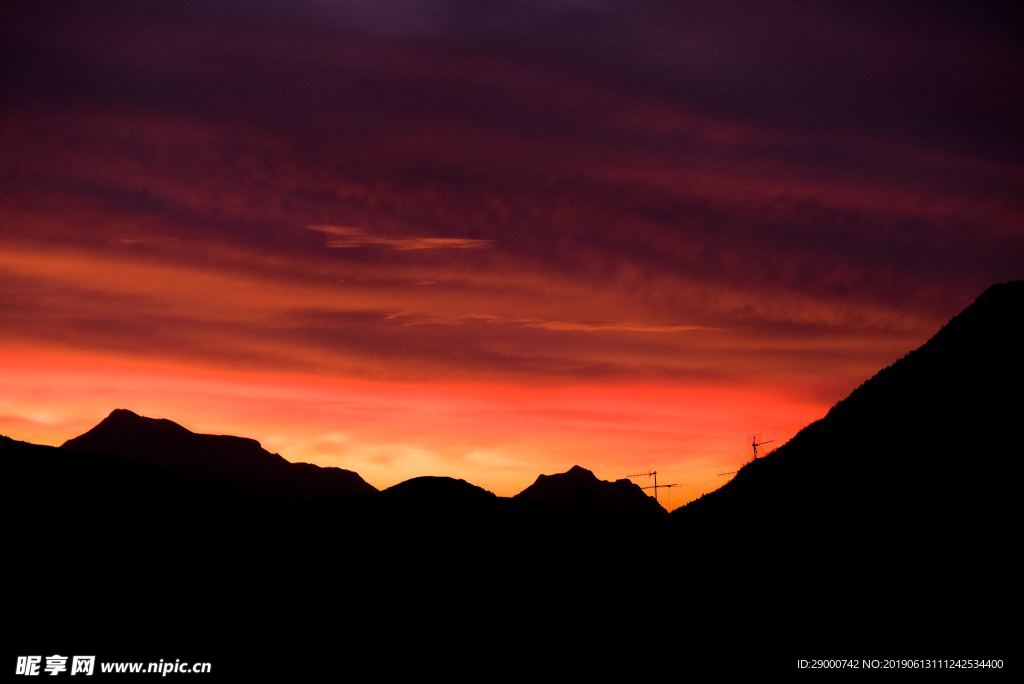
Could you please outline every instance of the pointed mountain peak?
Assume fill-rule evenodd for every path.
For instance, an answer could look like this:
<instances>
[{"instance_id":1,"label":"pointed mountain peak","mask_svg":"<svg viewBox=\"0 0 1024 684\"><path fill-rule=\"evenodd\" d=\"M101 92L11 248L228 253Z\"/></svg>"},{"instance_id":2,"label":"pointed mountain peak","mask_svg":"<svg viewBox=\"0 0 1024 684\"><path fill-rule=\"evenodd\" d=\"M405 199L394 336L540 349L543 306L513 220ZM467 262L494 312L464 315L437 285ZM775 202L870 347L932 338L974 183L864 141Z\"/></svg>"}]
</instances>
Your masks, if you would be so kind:
<instances>
[{"instance_id":1,"label":"pointed mountain peak","mask_svg":"<svg viewBox=\"0 0 1024 684\"><path fill-rule=\"evenodd\" d=\"M595 474L591 471L578 465L574 465L564 474L566 475L579 478L597 479Z\"/></svg>"},{"instance_id":2,"label":"pointed mountain peak","mask_svg":"<svg viewBox=\"0 0 1024 684\"><path fill-rule=\"evenodd\" d=\"M128 409L120 408L115 408L106 418L111 419L141 418L142 416Z\"/></svg>"},{"instance_id":3,"label":"pointed mountain peak","mask_svg":"<svg viewBox=\"0 0 1024 684\"><path fill-rule=\"evenodd\" d=\"M126 455L141 448L150 451L166 448L182 450L186 447L193 450L198 446L249 452L262 452L268 456L258 441L250 438L196 433L169 419L146 417L127 409L117 408L87 432L64 443L63 447L119 455Z\"/></svg>"},{"instance_id":4,"label":"pointed mountain peak","mask_svg":"<svg viewBox=\"0 0 1024 684\"><path fill-rule=\"evenodd\" d=\"M185 428L167 419L146 417L128 409L118 408L112 411L109 415L100 422L100 425L107 423L114 423L123 425L130 424L144 425L149 424L153 424L174 425L184 430Z\"/></svg>"},{"instance_id":5,"label":"pointed mountain peak","mask_svg":"<svg viewBox=\"0 0 1024 684\"><path fill-rule=\"evenodd\" d=\"M263 449L258 441L244 437L195 433L171 420L145 417L126 409L115 409L103 420L87 432L64 443L63 449L116 456L129 460L163 468L205 483L254 489L291 496L300 495L314 496L353 493L372 493L376 490L355 473L338 468L323 468L310 464L290 463L279 455Z\"/></svg>"},{"instance_id":6,"label":"pointed mountain peak","mask_svg":"<svg viewBox=\"0 0 1024 684\"><path fill-rule=\"evenodd\" d=\"M558 482L573 486L589 486L600 481L593 472L588 469L575 464L568 470L562 473L546 474L540 474L532 486L519 494L521 495L543 483L547 486L551 486L550 483Z\"/></svg>"},{"instance_id":7,"label":"pointed mountain peak","mask_svg":"<svg viewBox=\"0 0 1024 684\"><path fill-rule=\"evenodd\" d=\"M116 435L119 440L130 439L135 440L165 438L170 435L182 436L194 434L182 426L170 420L146 417L127 409L117 408L90 430L81 436L65 443L65 446L73 446L73 443L88 436L98 439L108 439Z\"/></svg>"},{"instance_id":8,"label":"pointed mountain peak","mask_svg":"<svg viewBox=\"0 0 1024 684\"><path fill-rule=\"evenodd\" d=\"M560 509L591 513L598 512L617 515L662 515L666 513L656 501L628 479L612 482L599 479L592 471L577 465L565 472L551 475L540 475L532 485L513 497L518 500Z\"/></svg>"}]
</instances>

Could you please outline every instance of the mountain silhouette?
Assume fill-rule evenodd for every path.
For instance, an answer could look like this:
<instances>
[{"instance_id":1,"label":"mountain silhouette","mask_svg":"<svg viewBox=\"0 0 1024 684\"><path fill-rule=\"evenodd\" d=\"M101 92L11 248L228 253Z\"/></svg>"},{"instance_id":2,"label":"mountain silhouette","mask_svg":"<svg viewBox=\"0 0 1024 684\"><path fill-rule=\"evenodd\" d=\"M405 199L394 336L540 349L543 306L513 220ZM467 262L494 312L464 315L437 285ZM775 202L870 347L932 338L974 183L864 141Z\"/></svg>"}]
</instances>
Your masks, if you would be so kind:
<instances>
[{"instance_id":1,"label":"mountain silhouette","mask_svg":"<svg viewBox=\"0 0 1024 684\"><path fill-rule=\"evenodd\" d=\"M1024 282L1014 282L991 287L922 346L875 375L829 411L825 417L807 427L771 454L745 465L728 484L674 512L673 519L689 533L805 538L822 530L878 540L910 535L919 541L961 533L982 534L999 529L1015 498L1006 473L1014 445L1019 443L1021 393L1024 383Z\"/></svg>"},{"instance_id":2,"label":"mountain silhouette","mask_svg":"<svg viewBox=\"0 0 1024 684\"><path fill-rule=\"evenodd\" d=\"M435 476L422 476L407 480L383 490L381 494L389 500L400 501L408 501L420 503L433 502L450 503L461 502L470 505L477 503L494 503L498 497L489 491L460 479Z\"/></svg>"},{"instance_id":3,"label":"mountain silhouette","mask_svg":"<svg viewBox=\"0 0 1024 684\"><path fill-rule=\"evenodd\" d=\"M262 493L287 499L300 499L374 494L376 489L367 483L355 472L333 467L326 468L306 463L291 463L279 455L264 450L256 440L234 436L197 434L170 420L144 417L125 409L116 409L106 418L87 432L64 443L61 449L116 456L143 464L163 468L170 472L206 485L230 487Z\"/></svg>"},{"instance_id":4,"label":"mountain silhouette","mask_svg":"<svg viewBox=\"0 0 1024 684\"><path fill-rule=\"evenodd\" d=\"M381 527L391 538L404 540L406 545L419 545L425 538L436 542L442 538L458 547L464 545L467 541L477 539L477 546L493 543L495 537L504 537L513 512L508 506L509 500L463 480L449 477L423 476L410 479L383 490L377 498L375 512L375 524Z\"/></svg>"},{"instance_id":5,"label":"mountain silhouette","mask_svg":"<svg viewBox=\"0 0 1024 684\"><path fill-rule=\"evenodd\" d=\"M852 644L869 644L868 649L968 650L1014 652L997 615L1019 586L1015 557L1019 488L1012 475L1014 457L1020 453L1021 395L1024 378L1024 281L993 285L919 348L882 370L775 451L744 466L728 484L672 513L672 545L681 555L676 562L679 581L713 588L714 603L704 605L704 612L718 611L718 600L738 615L765 616L759 634L774 651L799 640L801 652L822 652Z\"/></svg>"},{"instance_id":6,"label":"mountain silhouette","mask_svg":"<svg viewBox=\"0 0 1024 684\"><path fill-rule=\"evenodd\" d=\"M529 507L535 511L607 518L660 520L667 515L663 508L634 483L627 479L621 479L613 482L598 479L591 471L577 465L566 472L552 475L540 475L534 483L514 497L516 501Z\"/></svg>"},{"instance_id":7,"label":"mountain silhouette","mask_svg":"<svg viewBox=\"0 0 1024 684\"><path fill-rule=\"evenodd\" d=\"M289 680L299 659L286 657L286 633L306 655L317 640L348 643L350 653L389 657L394 630L407 629L403 643L422 644L421 659L451 658L453 644L500 661L512 645L528 659L563 654L566 634L608 654L629 654L628 671L635 676L635 653L682 653L683 672L691 654L727 651L714 665L775 663L791 670L796 659L842 652L852 657L1003 657L1014 634L1004 626L1019 584L1016 571L1018 486L1011 475L1020 440L1021 390L1024 385L1024 282L991 287L925 344L880 372L774 452L745 466L723 487L670 514L627 479L608 483L580 466L538 479L513 498L498 497L465 481L439 477L414 478L378 493L353 472L289 462L249 439L193 433L175 423L118 410L88 432L56 449L0 437L0 503L14 557L7 586L20 633L44 635L21 653L50 649L56 616L91 635L104 620L96 611L67 611L68 600L98 596L120 640L134 635L175 655L174 639L203 633L216 646L235 641L240 656L219 666L260 677L275 659L252 656L271 652ZM668 606L678 608L669 630L660 618ZM564 676L580 678L577 658Z\"/></svg>"}]
</instances>

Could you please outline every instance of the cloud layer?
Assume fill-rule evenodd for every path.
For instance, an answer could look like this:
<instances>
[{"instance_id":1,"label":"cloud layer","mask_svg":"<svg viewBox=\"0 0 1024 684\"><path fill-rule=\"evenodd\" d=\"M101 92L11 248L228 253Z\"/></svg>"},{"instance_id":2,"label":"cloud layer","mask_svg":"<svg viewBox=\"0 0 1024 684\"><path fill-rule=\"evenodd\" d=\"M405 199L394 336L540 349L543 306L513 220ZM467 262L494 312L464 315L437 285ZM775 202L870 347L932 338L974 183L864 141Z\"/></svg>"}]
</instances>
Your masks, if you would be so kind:
<instances>
[{"instance_id":1,"label":"cloud layer","mask_svg":"<svg viewBox=\"0 0 1024 684\"><path fill-rule=\"evenodd\" d=\"M8 3L0 27L5 105L0 112L0 336L6 349L173 363L178 374L209 367L376 383L409 383L441 394L450 384L477 387L482 405L500 388L531 388L536 394L585 385L605 403L586 407L640 424L643 410L625 410L614 389L641 384L684 393L722 391L738 406L766 392L794 413L770 419L782 431L822 410L873 371L917 344L991 282L1024 276L1024 103L1019 18L1007 5L792 2L651 3L263 2L248 3ZM458 473L464 457L513 458L492 444L422 433L401 447ZM679 422L658 441L634 440L637 464L671 466L702 452ZM554 462L569 438L531 422L530 448ZM362 453L388 453L381 432L359 436ZM332 435L352 426L321 423L294 433ZM112 393L94 397L95 413L126 403ZM236 411L223 428L252 429ZM728 462L722 434L710 459ZM9 375L27 362L7 353ZM509 405L492 420L519 421Z\"/></svg>"}]
</instances>

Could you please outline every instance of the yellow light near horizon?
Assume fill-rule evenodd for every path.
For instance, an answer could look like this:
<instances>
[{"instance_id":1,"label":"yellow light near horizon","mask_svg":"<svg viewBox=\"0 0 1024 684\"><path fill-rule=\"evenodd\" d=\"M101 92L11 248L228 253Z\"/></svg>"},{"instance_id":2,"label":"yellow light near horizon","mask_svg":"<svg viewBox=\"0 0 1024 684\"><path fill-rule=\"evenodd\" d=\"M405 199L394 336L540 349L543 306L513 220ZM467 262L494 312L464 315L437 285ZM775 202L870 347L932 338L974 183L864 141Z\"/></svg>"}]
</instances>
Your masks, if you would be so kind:
<instances>
[{"instance_id":1,"label":"yellow light near horizon","mask_svg":"<svg viewBox=\"0 0 1024 684\"><path fill-rule=\"evenodd\" d=\"M309 374L240 371L212 366L78 352L36 346L0 348L0 434L33 442L56 445L90 428L114 408L127 408L147 416L169 418L195 431L249 436L289 459L352 469L380 489L419 475L442 475L465 479L502 495L512 495L529 485L541 473L561 472L578 463L605 479L617 479L634 472L657 467L663 482L680 481L688 484L672 493L672 505L679 505L725 482L717 474L747 460L751 428L782 440L823 414L826 407L751 388L608 383L580 383L538 386L493 382L388 382Z\"/></svg>"}]
</instances>

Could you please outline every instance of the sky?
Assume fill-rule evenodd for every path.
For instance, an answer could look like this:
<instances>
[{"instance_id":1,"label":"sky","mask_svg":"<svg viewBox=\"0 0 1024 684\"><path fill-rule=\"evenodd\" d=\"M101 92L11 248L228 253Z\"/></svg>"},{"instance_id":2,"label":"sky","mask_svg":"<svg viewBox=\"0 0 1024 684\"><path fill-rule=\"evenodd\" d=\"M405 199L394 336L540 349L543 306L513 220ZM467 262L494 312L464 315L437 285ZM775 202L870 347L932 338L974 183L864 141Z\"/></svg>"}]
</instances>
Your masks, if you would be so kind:
<instances>
[{"instance_id":1,"label":"sky","mask_svg":"<svg viewBox=\"0 0 1024 684\"><path fill-rule=\"evenodd\" d=\"M250 436L289 459L350 468L381 489L416 475L450 475L510 496L542 474L584 465L606 480L657 468L660 481L681 484L660 496L672 508L716 487L750 456L751 435L780 444L873 374L919 344L992 282L1024 277L1024 24L1012 3L459 1L5 2L0 18L0 434L52 445L83 432L117 407L175 420L196 431Z\"/></svg>"}]
</instances>

